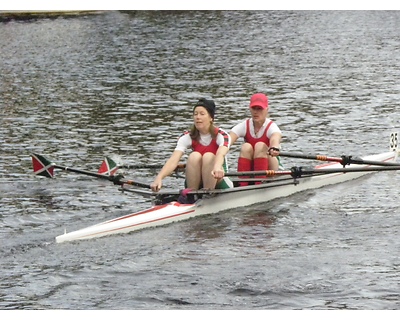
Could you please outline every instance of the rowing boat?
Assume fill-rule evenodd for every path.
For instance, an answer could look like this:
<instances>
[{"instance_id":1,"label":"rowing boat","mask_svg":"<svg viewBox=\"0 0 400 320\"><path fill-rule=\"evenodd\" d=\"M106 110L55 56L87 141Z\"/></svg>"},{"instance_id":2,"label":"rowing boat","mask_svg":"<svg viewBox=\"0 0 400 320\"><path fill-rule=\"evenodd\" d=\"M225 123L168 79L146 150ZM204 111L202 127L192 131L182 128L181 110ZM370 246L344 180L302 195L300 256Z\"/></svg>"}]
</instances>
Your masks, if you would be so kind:
<instances>
[{"instance_id":1,"label":"rowing boat","mask_svg":"<svg viewBox=\"0 0 400 320\"><path fill-rule=\"evenodd\" d=\"M358 164L352 164L346 167L338 161L325 163L314 167L310 170L305 170L302 175L297 169L297 174L291 173L289 178L282 176L268 178L259 184L222 190L200 190L190 192L200 198L193 204L182 204L175 201L164 203L157 203L156 199L161 199L165 196L179 195L179 190L167 190L157 193L148 190L132 189L127 189L122 186L122 190L128 190L153 199L153 205L148 209L119 217L75 231L62 234L56 237L56 243L71 241L89 239L131 232L140 229L155 227L204 215L213 214L234 208L243 207L266 202L307 190L320 188L326 186L341 183L358 178L375 171L392 170L400 170L400 165L395 164L398 155L397 134L391 136L391 149L387 152L358 158ZM388 166L379 166L378 163L387 163Z\"/></svg>"}]
</instances>

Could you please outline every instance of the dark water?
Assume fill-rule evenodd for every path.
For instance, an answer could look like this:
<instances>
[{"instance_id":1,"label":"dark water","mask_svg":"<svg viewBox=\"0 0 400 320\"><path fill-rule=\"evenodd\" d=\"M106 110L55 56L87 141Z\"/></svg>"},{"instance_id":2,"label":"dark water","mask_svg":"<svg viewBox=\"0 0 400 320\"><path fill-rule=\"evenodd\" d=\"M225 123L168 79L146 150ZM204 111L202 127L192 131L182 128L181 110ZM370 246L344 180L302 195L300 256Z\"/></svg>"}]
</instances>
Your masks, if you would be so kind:
<instances>
[{"instance_id":1,"label":"dark water","mask_svg":"<svg viewBox=\"0 0 400 320\"><path fill-rule=\"evenodd\" d=\"M387 151L390 131L399 131L400 107L400 13L396 11L298 11L255 11L188 12L114 12L80 17L4 22L0 24L0 114L0 240L0 309L88 309L92 310L223 309L261 310L282 309L400 309L400 231L399 172L377 173L353 182L301 194L269 203L124 235L57 245L54 238L66 229L70 231L148 207L148 201L132 194L121 194L114 185L85 176L58 171L54 180L33 176L29 153L34 152L45 155L60 165L96 171L105 155L117 157L129 164L163 164L174 148L177 136L190 125L193 102L204 96L216 99L218 124L226 130L248 115L248 99L256 90L269 94L271 115L284 131L284 150L326 154L336 156L344 154L357 156ZM127 170L126 177L151 182L156 172L148 170ZM181 187L182 179L167 178L165 185ZM230 155L231 165L234 169L238 146L234 146ZM301 161L285 159L285 166L304 165Z\"/></svg>"}]
</instances>

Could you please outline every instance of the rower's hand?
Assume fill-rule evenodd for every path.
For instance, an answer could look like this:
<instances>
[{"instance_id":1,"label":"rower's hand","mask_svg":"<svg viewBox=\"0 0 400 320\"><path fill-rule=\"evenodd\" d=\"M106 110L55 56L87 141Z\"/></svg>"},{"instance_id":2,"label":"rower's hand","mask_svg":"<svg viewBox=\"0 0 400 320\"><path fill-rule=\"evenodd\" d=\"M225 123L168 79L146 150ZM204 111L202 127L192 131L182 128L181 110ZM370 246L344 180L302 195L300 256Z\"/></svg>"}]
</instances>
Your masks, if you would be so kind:
<instances>
[{"instance_id":1,"label":"rower's hand","mask_svg":"<svg viewBox=\"0 0 400 320\"><path fill-rule=\"evenodd\" d=\"M268 153L269 155L274 157L279 156L280 148L276 147L271 147L268 149Z\"/></svg>"},{"instance_id":2,"label":"rower's hand","mask_svg":"<svg viewBox=\"0 0 400 320\"><path fill-rule=\"evenodd\" d=\"M224 176L224 170L221 168L217 169L215 169L211 172L212 176L216 179L222 179Z\"/></svg>"},{"instance_id":3,"label":"rower's hand","mask_svg":"<svg viewBox=\"0 0 400 320\"><path fill-rule=\"evenodd\" d=\"M162 180L157 178L150 184L151 189L153 192L157 192L160 191L160 190L162 186Z\"/></svg>"}]
</instances>

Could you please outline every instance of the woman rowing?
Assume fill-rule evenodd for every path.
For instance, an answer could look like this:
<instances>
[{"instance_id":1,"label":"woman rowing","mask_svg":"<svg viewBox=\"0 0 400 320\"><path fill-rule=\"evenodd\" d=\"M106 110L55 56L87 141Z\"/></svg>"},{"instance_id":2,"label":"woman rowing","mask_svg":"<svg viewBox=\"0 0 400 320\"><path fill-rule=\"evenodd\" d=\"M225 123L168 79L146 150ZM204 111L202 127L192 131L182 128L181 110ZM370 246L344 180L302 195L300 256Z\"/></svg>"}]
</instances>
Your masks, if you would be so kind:
<instances>
[{"instance_id":1,"label":"woman rowing","mask_svg":"<svg viewBox=\"0 0 400 320\"><path fill-rule=\"evenodd\" d=\"M255 93L250 100L250 106L251 117L241 122L232 128L230 132L231 144L235 143L239 137L244 137L244 142L241 147L238 163L237 171L250 171L279 170L279 160L277 157L279 153L282 134L280 129L272 120L268 118L268 99L266 95L262 93ZM240 182L239 185L242 186L248 185L248 182Z\"/></svg>"},{"instance_id":2,"label":"woman rowing","mask_svg":"<svg viewBox=\"0 0 400 320\"><path fill-rule=\"evenodd\" d=\"M192 149L186 163L186 178L185 182L186 190L197 190L201 188L208 189L223 189L233 187L232 183L224 174L227 170L226 156L228 152L230 144L230 136L226 131L214 126L215 104L213 100L202 98L196 104L193 109L193 119L194 123L189 131L185 131L180 137L172 154L156 177L151 185L151 189L157 193L162 187L162 180L173 172L176 168L181 158L187 149Z\"/></svg>"}]
</instances>

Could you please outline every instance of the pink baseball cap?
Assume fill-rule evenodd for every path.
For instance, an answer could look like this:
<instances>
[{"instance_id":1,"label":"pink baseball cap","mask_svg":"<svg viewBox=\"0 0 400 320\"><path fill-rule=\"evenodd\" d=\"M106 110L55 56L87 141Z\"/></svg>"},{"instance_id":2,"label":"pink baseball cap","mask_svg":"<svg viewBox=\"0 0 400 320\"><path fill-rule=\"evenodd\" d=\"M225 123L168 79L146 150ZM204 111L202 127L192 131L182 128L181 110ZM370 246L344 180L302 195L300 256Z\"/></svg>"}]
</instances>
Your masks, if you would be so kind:
<instances>
[{"instance_id":1,"label":"pink baseball cap","mask_svg":"<svg viewBox=\"0 0 400 320\"><path fill-rule=\"evenodd\" d=\"M268 109L268 99L266 95L262 93L257 93L253 95L252 94L250 101L250 108L255 107L260 107L264 109Z\"/></svg>"}]
</instances>

